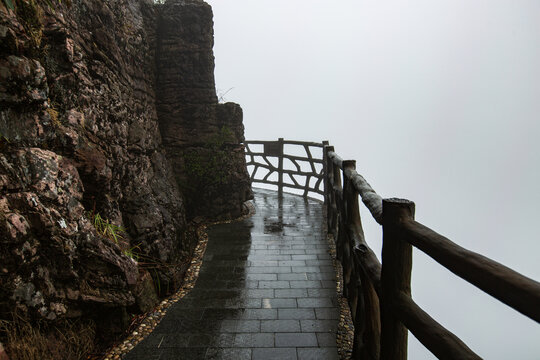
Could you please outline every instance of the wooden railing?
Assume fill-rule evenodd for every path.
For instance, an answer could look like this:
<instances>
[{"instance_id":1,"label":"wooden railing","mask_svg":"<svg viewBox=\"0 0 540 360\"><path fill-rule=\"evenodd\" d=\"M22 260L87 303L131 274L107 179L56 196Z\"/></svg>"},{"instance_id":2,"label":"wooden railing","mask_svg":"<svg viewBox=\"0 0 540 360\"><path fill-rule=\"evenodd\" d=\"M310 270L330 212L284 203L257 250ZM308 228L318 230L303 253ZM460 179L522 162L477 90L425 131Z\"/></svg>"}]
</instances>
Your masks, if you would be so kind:
<instances>
[{"instance_id":1,"label":"wooden railing","mask_svg":"<svg viewBox=\"0 0 540 360\"><path fill-rule=\"evenodd\" d=\"M376 193L363 177L356 172L355 161L341 159L326 141L321 144L286 141L279 139L278 144L289 143L323 147L323 171L325 204L327 209L327 227L336 244L337 256L343 267L344 295L348 301L354 325L353 359L364 359L403 360L407 358L407 330L411 331L422 344L440 359L481 359L470 348L426 313L412 300L410 286L412 266L412 246L416 247L455 274L535 321L540 322L540 284L488 258L463 248L414 220L415 204L409 200L397 199L384 199ZM382 265L365 241L359 210L359 197L383 230ZM287 174L292 173L267 163L257 163L252 155L279 156L282 152L271 150L277 142L249 141L245 144L265 144L265 154L246 152L251 158L248 164ZM296 184L294 188L304 189L304 196L309 192L309 186ZM275 185L286 186L281 179ZM314 171L311 176L318 176L318 172ZM322 177L317 177L319 186ZM308 159L312 158L308 152Z\"/></svg>"},{"instance_id":2,"label":"wooden railing","mask_svg":"<svg viewBox=\"0 0 540 360\"><path fill-rule=\"evenodd\" d=\"M324 145L320 143L311 142L291 141L280 138L278 141L245 141L244 144L246 149L247 165L252 183L260 183L273 185L277 186L279 194L284 188L297 189L303 191L302 195L307 197L310 193L314 193L324 196L325 192L324 187L324 163L322 155L322 149ZM296 148L302 155L289 154L285 153L285 145ZM319 148L321 155L320 157L313 157L312 148ZM262 146L262 151L252 151L251 146L256 145ZM269 158L275 158L278 164L273 164ZM278 180L271 180L272 175L276 175ZM284 164L284 160L289 160L291 164ZM263 161L256 161L259 156Z\"/></svg>"},{"instance_id":3,"label":"wooden railing","mask_svg":"<svg viewBox=\"0 0 540 360\"><path fill-rule=\"evenodd\" d=\"M344 282L344 294L348 300L355 328L353 359L407 359L407 329L411 331L421 343L440 359L481 359L457 337L438 323L412 300L410 287L412 264L412 246L416 247L458 276L534 320L540 323L540 284L488 258L463 248L414 220L415 204L409 200L397 199L382 199L355 169L355 161L344 161L334 151L333 146L325 146L326 176L327 182L325 199L328 217L328 232L335 238L338 258L343 266ZM359 211L358 199L359 195L376 222L383 226L382 266L365 241Z\"/></svg>"}]
</instances>

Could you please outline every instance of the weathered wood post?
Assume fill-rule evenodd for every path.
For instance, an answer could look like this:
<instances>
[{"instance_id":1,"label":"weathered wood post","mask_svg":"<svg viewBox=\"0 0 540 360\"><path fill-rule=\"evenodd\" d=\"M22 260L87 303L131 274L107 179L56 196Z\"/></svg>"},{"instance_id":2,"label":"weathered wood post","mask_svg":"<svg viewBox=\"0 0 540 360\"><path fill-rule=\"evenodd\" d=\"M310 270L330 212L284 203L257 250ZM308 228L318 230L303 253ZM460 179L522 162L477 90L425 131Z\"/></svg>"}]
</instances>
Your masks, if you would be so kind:
<instances>
[{"instance_id":1,"label":"weathered wood post","mask_svg":"<svg viewBox=\"0 0 540 360\"><path fill-rule=\"evenodd\" d=\"M399 225L404 222L414 220L415 205L412 201L401 199L383 199L383 206L382 220L383 230L382 264L381 285L382 289L381 304L381 360L407 360L407 342L408 334L407 329L400 321L394 313L394 301L401 296L411 296L412 246L403 239L403 232Z\"/></svg>"},{"instance_id":2,"label":"weathered wood post","mask_svg":"<svg viewBox=\"0 0 540 360\"><path fill-rule=\"evenodd\" d=\"M283 191L283 161L284 143L284 139L279 137L278 142L279 151L278 162L278 197L282 199Z\"/></svg>"},{"instance_id":3,"label":"weathered wood post","mask_svg":"<svg viewBox=\"0 0 540 360\"><path fill-rule=\"evenodd\" d=\"M354 276L353 271L354 262L352 252L355 246L350 235L350 228L355 225L351 205L351 201L354 205L354 198L357 199L357 195L352 188L352 184L349 178L346 174L346 170L354 170L356 167L356 160L344 160L342 164L343 168L343 182L342 209L340 209L342 218L342 229L340 229L340 243L343 271L343 290L344 296L348 298L353 318L355 317L356 307L358 299L358 279Z\"/></svg>"},{"instance_id":4,"label":"weathered wood post","mask_svg":"<svg viewBox=\"0 0 540 360\"><path fill-rule=\"evenodd\" d=\"M327 169L328 163L327 165L328 160L327 155L327 148L329 145L329 141L325 140L326 141L322 141L323 147L323 155L322 153L323 167L322 172L323 176L323 180L324 202L327 207L328 205L328 176Z\"/></svg>"},{"instance_id":5,"label":"weathered wood post","mask_svg":"<svg viewBox=\"0 0 540 360\"><path fill-rule=\"evenodd\" d=\"M326 172L327 172L325 177L327 182L325 201L327 202L327 225L328 231L333 237L335 243L337 240L337 210L335 188L335 166L332 160L328 155L329 152L334 152L334 146L325 146L324 151L325 151L326 165Z\"/></svg>"}]
</instances>

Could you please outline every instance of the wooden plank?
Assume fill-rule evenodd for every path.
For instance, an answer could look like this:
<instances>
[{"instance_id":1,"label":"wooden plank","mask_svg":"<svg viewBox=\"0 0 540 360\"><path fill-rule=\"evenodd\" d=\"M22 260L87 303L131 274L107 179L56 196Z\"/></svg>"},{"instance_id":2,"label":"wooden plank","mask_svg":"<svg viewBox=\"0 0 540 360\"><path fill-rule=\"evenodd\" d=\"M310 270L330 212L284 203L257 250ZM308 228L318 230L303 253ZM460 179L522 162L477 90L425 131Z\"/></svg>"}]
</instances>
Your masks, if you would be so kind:
<instances>
[{"instance_id":1,"label":"wooden plank","mask_svg":"<svg viewBox=\"0 0 540 360\"><path fill-rule=\"evenodd\" d=\"M530 318L540 323L540 283L529 278L497 262L479 254L468 250L458 245L427 227L415 221L405 221L400 226L405 235L405 240L430 256L453 273Z\"/></svg>"}]
</instances>

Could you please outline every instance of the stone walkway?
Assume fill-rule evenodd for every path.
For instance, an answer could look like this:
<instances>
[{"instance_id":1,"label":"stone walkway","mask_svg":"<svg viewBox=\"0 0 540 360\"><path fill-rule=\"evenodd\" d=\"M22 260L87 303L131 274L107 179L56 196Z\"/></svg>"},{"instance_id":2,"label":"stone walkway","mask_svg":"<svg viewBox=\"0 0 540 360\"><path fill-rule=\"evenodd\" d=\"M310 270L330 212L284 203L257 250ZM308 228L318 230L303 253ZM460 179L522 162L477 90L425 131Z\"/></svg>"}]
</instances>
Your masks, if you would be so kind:
<instances>
[{"instance_id":1,"label":"stone walkway","mask_svg":"<svg viewBox=\"0 0 540 360\"><path fill-rule=\"evenodd\" d=\"M338 359L335 336L339 314L337 303L335 275L322 227L323 223L322 204L313 200L306 200L299 196L284 194L282 200L278 199L277 192L258 189L255 193L256 214L252 217L239 222L214 226L209 229L209 241L198 280L193 290L168 310L167 314L151 335L136 346L124 359L131 360L231 359L238 360L265 360L269 359L290 360L331 360Z\"/></svg>"}]
</instances>

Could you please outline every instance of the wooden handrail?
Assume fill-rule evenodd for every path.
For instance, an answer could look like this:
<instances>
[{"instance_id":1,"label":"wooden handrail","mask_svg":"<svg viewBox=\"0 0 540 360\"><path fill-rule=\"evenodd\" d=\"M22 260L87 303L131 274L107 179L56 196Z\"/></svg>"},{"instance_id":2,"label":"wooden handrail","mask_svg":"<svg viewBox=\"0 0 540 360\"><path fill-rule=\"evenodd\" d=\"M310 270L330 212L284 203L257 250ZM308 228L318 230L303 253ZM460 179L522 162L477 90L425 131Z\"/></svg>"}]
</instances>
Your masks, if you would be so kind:
<instances>
[{"instance_id":1,"label":"wooden handrail","mask_svg":"<svg viewBox=\"0 0 540 360\"><path fill-rule=\"evenodd\" d=\"M482 359L471 350L456 336L441 325L425 312L406 294L400 294L394 302L392 310L398 315L400 319L405 325L426 348L430 349L435 356L440 359L455 360Z\"/></svg>"},{"instance_id":2,"label":"wooden handrail","mask_svg":"<svg viewBox=\"0 0 540 360\"><path fill-rule=\"evenodd\" d=\"M343 293L349 305L354 326L353 359L388 360L407 359L407 330L411 331L427 349L441 359L481 359L458 338L432 318L413 301L410 290L410 280L412 268L412 246L421 250L455 274L535 321L540 322L540 283L524 276L509 268L479 254L469 251L414 220L414 203L408 200L396 199L383 199L356 170L355 161L342 159L327 142L319 143L302 142L279 139L277 152L281 159L292 158L297 161L308 161L313 172L304 171L294 162L297 171L277 168L267 160L268 153L252 153L248 144L261 144L276 152L276 142L258 141L246 141L246 155L252 157L248 164L254 166L253 178L258 168L266 168L269 172L265 178L257 181L278 185L280 189L288 186L304 190L304 197L308 192L308 185L301 186L292 176L299 174L316 178L318 182L315 189L309 188L311 192L324 194L327 213L327 233L336 242L336 254L343 268ZM365 240L360 217L358 196L383 229L382 265ZM283 144L300 145L306 149L307 157L283 154ZM285 184L282 180L274 182L268 180L268 176L277 170L282 175L290 176L294 184ZM323 147L323 159L314 159L308 147ZM315 163L323 164L322 172L315 172ZM256 163L253 156L262 156L265 163ZM319 187L324 183L324 191Z\"/></svg>"},{"instance_id":3,"label":"wooden handrail","mask_svg":"<svg viewBox=\"0 0 540 360\"><path fill-rule=\"evenodd\" d=\"M455 274L511 307L534 320L540 323L540 283L522 275L515 271L495 261L457 245L448 239L416 221L408 221L401 224L400 228L404 233L404 239L430 256L439 263Z\"/></svg>"},{"instance_id":4,"label":"wooden handrail","mask_svg":"<svg viewBox=\"0 0 540 360\"><path fill-rule=\"evenodd\" d=\"M365 205L371 213L375 220L380 224L382 224L382 197L378 195L364 178L353 169L344 171L344 174L352 181L362 200ZM342 164L343 160L333 151L328 151L328 158L331 159L334 164L343 170Z\"/></svg>"}]
</instances>

